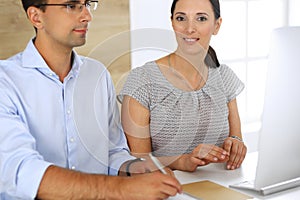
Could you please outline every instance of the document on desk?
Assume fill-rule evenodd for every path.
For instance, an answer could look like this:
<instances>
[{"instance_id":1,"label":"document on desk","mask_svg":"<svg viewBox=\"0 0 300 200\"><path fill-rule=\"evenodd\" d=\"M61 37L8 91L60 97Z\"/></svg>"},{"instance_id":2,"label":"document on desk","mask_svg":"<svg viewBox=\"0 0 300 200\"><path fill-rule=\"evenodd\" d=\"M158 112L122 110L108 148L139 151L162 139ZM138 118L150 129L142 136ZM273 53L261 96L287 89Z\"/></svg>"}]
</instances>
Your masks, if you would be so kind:
<instances>
[{"instance_id":1,"label":"document on desk","mask_svg":"<svg viewBox=\"0 0 300 200\"><path fill-rule=\"evenodd\" d=\"M253 199L253 198L249 196L237 191L223 186L213 182L206 180L207 181L202 181L186 184L183 185L183 191L184 193L168 199L175 200L193 200L197 199L208 200L214 200L218 199L227 200L244 200Z\"/></svg>"},{"instance_id":2,"label":"document on desk","mask_svg":"<svg viewBox=\"0 0 300 200\"><path fill-rule=\"evenodd\" d=\"M192 196L186 193L181 193L183 194L177 194L177 195L173 197L169 197L168 200L199 200L201 199Z\"/></svg>"}]
</instances>

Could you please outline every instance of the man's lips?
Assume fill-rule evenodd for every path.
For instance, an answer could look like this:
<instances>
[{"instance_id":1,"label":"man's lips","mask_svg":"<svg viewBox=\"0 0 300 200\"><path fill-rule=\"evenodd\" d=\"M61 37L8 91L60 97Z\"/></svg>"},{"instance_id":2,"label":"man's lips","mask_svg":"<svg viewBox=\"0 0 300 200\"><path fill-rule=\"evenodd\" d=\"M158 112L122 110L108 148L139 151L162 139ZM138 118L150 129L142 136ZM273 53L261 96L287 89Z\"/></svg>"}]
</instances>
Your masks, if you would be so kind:
<instances>
[{"instance_id":1,"label":"man's lips","mask_svg":"<svg viewBox=\"0 0 300 200\"><path fill-rule=\"evenodd\" d=\"M74 32L81 33L87 33L88 29L86 28L82 28L84 29L74 29Z\"/></svg>"}]
</instances>

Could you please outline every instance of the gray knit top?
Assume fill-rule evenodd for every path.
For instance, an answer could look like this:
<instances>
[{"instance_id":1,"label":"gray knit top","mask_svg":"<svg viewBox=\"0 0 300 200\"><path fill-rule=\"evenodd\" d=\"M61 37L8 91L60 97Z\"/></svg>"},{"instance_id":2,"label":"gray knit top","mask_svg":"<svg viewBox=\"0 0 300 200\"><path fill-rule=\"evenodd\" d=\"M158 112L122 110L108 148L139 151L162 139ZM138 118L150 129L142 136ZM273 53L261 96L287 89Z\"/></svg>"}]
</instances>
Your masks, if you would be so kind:
<instances>
[{"instance_id":1,"label":"gray knit top","mask_svg":"<svg viewBox=\"0 0 300 200\"><path fill-rule=\"evenodd\" d=\"M194 91L185 91L177 88L165 78L156 62L152 61L145 64L144 66L133 69L130 73L123 88L118 96L120 102L125 94L135 99L142 105L150 111L150 133L151 137L153 154L157 156L167 156L178 155L191 152L199 144L204 143L222 146L225 138L229 136L228 108L227 104L237 96L243 90L244 85L231 69L227 65L222 65L217 68L209 68L208 75L208 79L205 84L201 89Z\"/></svg>"}]
</instances>

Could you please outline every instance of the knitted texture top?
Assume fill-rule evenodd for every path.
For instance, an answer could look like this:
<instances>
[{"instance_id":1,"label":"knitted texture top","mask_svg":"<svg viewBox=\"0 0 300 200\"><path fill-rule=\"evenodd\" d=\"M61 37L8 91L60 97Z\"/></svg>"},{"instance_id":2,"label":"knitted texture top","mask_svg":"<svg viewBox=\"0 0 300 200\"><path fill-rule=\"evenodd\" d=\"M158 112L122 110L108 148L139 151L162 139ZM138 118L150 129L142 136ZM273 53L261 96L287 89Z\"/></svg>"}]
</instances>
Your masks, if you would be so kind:
<instances>
[{"instance_id":1,"label":"knitted texture top","mask_svg":"<svg viewBox=\"0 0 300 200\"><path fill-rule=\"evenodd\" d=\"M156 62L152 61L131 71L118 97L121 103L125 94L133 98L150 111L150 131L153 154L157 156L167 156L178 155L191 152L195 147L202 143L211 144L222 146L225 138L229 136L228 108L227 104L243 91L244 85L231 69L227 65L222 65L217 68L208 68L208 78L204 86L198 90L186 91L178 88L167 79L162 72Z\"/></svg>"}]
</instances>

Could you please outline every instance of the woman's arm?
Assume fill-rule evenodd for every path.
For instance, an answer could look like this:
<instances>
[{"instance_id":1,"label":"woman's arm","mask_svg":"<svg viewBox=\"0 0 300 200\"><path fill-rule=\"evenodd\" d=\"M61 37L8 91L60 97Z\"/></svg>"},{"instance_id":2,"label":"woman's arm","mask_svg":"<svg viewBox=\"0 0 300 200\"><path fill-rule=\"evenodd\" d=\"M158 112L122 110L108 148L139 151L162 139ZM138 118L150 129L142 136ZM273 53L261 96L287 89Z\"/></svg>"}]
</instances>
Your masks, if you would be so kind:
<instances>
[{"instance_id":1,"label":"woman's arm","mask_svg":"<svg viewBox=\"0 0 300 200\"><path fill-rule=\"evenodd\" d=\"M133 98L128 96L124 96L122 104L121 113L121 119L123 128L127 138L129 147L131 151L135 156L139 157L138 154L142 154L148 153L152 151L151 143L150 130L150 113L148 109L141 105L138 101Z\"/></svg>"},{"instance_id":2,"label":"woman's arm","mask_svg":"<svg viewBox=\"0 0 300 200\"><path fill-rule=\"evenodd\" d=\"M150 113L148 109L143 106L136 100L128 96L124 96L122 104L122 113L121 115L122 123L128 142L128 144L132 154L137 157L145 157L145 155L152 151L151 138L149 124L150 126ZM194 171L198 166L202 166L212 162L222 162L227 161L228 153L221 148L213 145L205 144L199 144L192 153L188 154L181 155L169 157L159 157L160 161L166 166L170 167L172 169L176 169L184 171Z\"/></svg>"},{"instance_id":3,"label":"woman's arm","mask_svg":"<svg viewBox=\"0 0 300 200\"><path fill-rule=\"evenodd\" d=\"M240 119L238 111L237 103L236 98L228 103L229 115L228 119L229 121L229 136L224 142L224 149L230 153L229 161L227 163L227 169L234 169L239 168L245 157L247 150L247 148L242 140L241 125Z\"/></svg>"},{"instance_id":4,"label":"woman's arm","mask_svg":"<svg viewBox=\"0 0 300 200\"><path fill-rule=\"evenodd\" d=\"M229 136L236 136L241 139L242 139L241 128L241 124L238 110L236 98L228 103L229 117L228 116L229 124Z\"/></svg>"}]
</instances>

